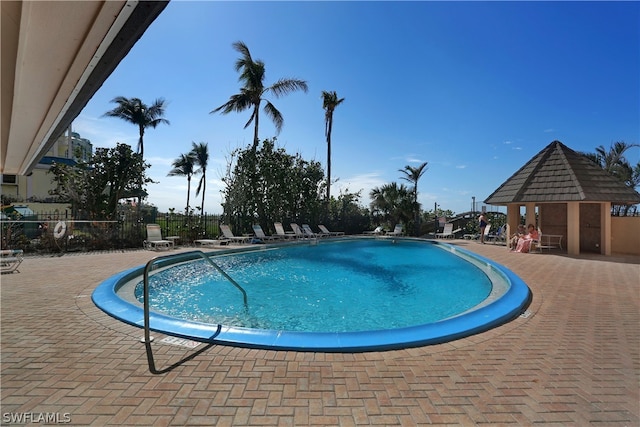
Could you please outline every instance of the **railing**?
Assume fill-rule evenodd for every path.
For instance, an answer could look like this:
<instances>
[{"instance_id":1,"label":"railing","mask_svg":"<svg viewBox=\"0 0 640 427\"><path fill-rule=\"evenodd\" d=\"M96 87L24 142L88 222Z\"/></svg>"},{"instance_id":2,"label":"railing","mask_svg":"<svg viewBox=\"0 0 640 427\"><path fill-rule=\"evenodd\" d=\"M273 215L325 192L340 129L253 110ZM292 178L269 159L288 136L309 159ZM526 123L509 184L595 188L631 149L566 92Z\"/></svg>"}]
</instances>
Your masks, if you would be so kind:
<instances>
[{"instance_id":1,"label":"railing","mask_svg":"<svg viewBox=\"0 0 640 427\"><path fill-rule=\"evenodd\" d=\"M143 285L143 289L144 331L144 337L143 339L145 344L149 368L152 373L161 373L156 369L152 351L151 344L152 338L150 334L150 318L149 295L149 274L151 270L155 269L158 262L167 259L185 259L183 258L193 259L199 256L204 259L216 269L226 279L242 293L245 310L248 314L248 300L246 291L215 262L202 251L197 250L184 253L178 256L174 255L167 255L156 257L147 262L144 270Z\"/></svg>"},{"instance_id":2,"label":"railing","mask_svg":"<svg viewBox=\"0 0 640 427\"><path fill-rule=\"evenodd\" d=\"M145 237L145 223L155 223L160 224L163 236L178 236L181 243L190 244L196 240L206 238L215 239L219 234L220 216L207 214L187 217L183 215L158 215L152 218L142 218L135 215L121 215L115 220L99 220L73 219L69 212L53 214L37 214L0 219L0 249L22 249L27 254L64 253L136 248L142 248Z\"/></svg>"}]
</instances>

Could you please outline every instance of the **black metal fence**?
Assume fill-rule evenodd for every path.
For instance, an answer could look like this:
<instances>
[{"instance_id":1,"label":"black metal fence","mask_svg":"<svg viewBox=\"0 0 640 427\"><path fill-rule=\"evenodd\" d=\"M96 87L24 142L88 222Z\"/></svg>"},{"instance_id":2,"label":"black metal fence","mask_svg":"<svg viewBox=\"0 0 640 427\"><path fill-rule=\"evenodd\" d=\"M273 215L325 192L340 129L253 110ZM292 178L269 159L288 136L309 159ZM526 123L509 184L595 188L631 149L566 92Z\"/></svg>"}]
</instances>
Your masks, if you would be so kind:
<instances>
[{"instance_id":1,"label":"black metal fence","mask_svg":"<svg viewBox=\"0 0 640 427\"><path fill-rule=\"evenodd\" d=\"M141 248L146 237L146 224L153 223L160 225L163 237L176 236L178 244L191 244L197 239L218 237L220 233L220 216L211 214L188 216L179 214L155 215L147 217L130 212L119 214L118 220L90 220L73 218L69 211L49 213L36 213L25 215L6 215L0 220L1 242L1 249L21 249L28 253L59 253Z\"/></svg>"}]
</instances>

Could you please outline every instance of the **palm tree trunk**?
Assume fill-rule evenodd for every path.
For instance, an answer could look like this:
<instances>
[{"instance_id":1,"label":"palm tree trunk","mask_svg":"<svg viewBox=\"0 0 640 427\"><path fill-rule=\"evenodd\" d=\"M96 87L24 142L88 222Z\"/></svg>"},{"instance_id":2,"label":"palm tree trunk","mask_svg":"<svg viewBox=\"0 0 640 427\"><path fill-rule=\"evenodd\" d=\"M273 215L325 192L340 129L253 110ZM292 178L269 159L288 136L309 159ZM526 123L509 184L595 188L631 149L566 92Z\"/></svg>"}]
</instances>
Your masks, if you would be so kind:
<instances>
[{"instance_id":1,"label":"palm tree trunk","mask_svg":"<svg viewBox=\"0 0 640 427\"><path fill-rule=\"evenodd\" d=\"M205 174L203 174L202 193L201 210L201 214L204 215L204 205L206 189L206 178Z\"/></svg>"},{"instance_id":2,"label":"palm tree trunk","mask_svg":"<svg viewBox=\"0 0 640 427\"><path fill-rule=\"evenodd\" d=\"M331 140L332 122L332 118L329 118L328 122L327 137L327 194L326 192L327 203L329 203L330 199L331 175Z\"/></svg>"},{"instance_id":3,"label":"palm tree trunk","mask_svg":"<svg viewBox=\"0 0 640 427\"><path fill-rule=\"evenodd\" d=\"M258 128L259 130L259 104L255 106L254 119L255 123L254 124L254 133L253 148L254 154L256 150L259 143Z\"/></svg>"},{"instance_id":4,"label":"palm tree trunk","mask_svg":"<svg viewBox=\"0 0 640 427\"><path fill-rule=\"evenodd\" d=\"M190 197L190 190L191 180L191 176L189 176L188 179L188 190L186 206L186 210L185 214L188 215L189 211Z\"/></svg>"}]
</instances>

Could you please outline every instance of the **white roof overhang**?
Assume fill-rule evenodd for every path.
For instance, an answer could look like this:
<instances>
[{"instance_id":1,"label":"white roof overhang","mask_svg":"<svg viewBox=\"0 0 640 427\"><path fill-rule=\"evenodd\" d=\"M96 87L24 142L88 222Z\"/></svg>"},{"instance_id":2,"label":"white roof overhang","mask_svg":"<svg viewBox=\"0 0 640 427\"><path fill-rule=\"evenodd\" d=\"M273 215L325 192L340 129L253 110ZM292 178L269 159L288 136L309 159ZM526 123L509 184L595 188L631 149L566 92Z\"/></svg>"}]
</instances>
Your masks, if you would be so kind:
<instances>
[{"instance_id":1,"label":"white roof overhang","mask_svg":"<svg viewBox=\"0 0 640 427\"><path fill-rule=\"evenodd\" d=\"M1 83L0 174L27 175L80 112L148 27L167 5L168 1L137 1L115 0L92 1L4 1L0 2L1 12Z\"/></svg>"}]
</instances>

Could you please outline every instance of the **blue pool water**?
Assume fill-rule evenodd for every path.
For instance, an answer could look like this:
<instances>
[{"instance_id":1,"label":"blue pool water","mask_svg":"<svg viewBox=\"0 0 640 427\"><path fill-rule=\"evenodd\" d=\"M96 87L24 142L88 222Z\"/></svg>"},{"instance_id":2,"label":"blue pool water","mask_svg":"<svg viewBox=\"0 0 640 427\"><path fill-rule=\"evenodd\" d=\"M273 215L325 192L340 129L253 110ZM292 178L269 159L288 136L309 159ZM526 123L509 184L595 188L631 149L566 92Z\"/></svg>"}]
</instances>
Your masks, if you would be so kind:
<instances>
[{"instance_id":1,"label":"blue pool water","mask_svg":"<svg viewBox=\"0 0 640 427\"><path fill-rule=\"evenodd\" d=\"M174 317L194 321L260 329L309 332L350 332L400 328L435 322L461 313L486 300L492 289L492 284L486 274L470 262L430 244L411 241L352 240L347 242L289 247L230 255L216 259L217 264L246 290L249 303L247 312L243 304L242 294L214 268L203 260L171 267L151 277L149 295L152 309ZM136 299L143 303L143 285L141 281L135 288Z\"/></svg>"},{"instance_id":2,"label":"blue pool water","mask_svg":"<svg viewBox=\"0 0 640 427\"><path fill-rule=\"evenodd\" d=\"M447 244L411 239L344 239L297 244L261 245L240 252L232 250L207 254L247 292L247 303L245 307L242 293L196 252L159 258L149 279L150 326L152 330L205 342L261 348L324 351L364 351L400 348L444 342L484 331L517 317L530 301L529 287L509 270L491 261ZM132 325L143 326L142 297L143 266L120 273L102 283L91 296L95 304L110 315Z\"/></svg>"}]
</instances>

